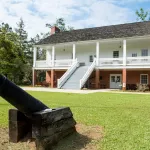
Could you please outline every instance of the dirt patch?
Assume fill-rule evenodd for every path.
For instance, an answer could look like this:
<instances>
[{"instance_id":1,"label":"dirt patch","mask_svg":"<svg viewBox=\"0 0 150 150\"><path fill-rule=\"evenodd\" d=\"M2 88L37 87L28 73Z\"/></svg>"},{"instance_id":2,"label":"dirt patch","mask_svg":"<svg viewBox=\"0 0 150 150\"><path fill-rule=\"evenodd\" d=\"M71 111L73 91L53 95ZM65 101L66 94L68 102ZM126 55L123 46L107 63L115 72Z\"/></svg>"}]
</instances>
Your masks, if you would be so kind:
<instances>
[{"instance_id":1,"label":"dirt patch","mask_svg":"<svg viewBox=\"0 0 150 150\"><path fill-rule=\"evenodd\" d=\"M77 132L60 141L53 149L56 150L97 150L99 149L98 144L101 140L103 136L103 132L102 127L98 126L88 126L81 124L77 124L76 127ZM30 140L26 142L20 143L20 142L16 144L14 143L10 143L8 139L8 129L6 128L0 128L0 150L35 150L35 143L30 141Z\"/></svg>"}]
</instances>

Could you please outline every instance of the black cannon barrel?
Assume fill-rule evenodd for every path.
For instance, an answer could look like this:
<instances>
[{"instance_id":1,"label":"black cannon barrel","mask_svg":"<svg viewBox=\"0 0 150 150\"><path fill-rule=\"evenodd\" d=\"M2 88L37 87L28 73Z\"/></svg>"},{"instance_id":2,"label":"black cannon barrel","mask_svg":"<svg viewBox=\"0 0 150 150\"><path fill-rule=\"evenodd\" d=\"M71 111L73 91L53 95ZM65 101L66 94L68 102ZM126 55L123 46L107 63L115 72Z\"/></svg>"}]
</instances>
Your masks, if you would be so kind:
<instances>
[{"instance_id":1,"label":"black cannon barrel","mask_svg":"<svg viewBox=\"0 0 150 150\"><path fill-rule=\"evenodd\" d=\"M20 111L25 114L29 116L36 112L41 111L46 109L50 109L48 107L38 100L27 93L19 87L17 86L6 78L6 77L0 74L0 96L3 98L15 107Z\"/></svg>"}]
</instances>

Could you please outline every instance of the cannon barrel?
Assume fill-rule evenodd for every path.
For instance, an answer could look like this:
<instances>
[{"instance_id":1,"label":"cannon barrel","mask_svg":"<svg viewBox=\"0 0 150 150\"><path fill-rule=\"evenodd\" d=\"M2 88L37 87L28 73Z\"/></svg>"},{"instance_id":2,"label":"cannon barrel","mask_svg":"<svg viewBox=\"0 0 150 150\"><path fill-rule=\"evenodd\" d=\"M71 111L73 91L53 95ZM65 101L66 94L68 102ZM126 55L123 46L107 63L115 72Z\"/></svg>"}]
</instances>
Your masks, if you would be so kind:
<instances>
[{"instance_id":1,"label":"cannon barrel","mask_svg":"<svg viewBox=\"0 0 150 150\"><path fill-rule=\"evenodd\" d=\"M49 108L37 99L33 97L19 87L17 86L6 78L6 77L0 74L0 96L6 100L8 102L18 109L20 111L28 116L32 116L33 113L41 111L46 109L50 109Z\"/></svg>"}]
</instances>

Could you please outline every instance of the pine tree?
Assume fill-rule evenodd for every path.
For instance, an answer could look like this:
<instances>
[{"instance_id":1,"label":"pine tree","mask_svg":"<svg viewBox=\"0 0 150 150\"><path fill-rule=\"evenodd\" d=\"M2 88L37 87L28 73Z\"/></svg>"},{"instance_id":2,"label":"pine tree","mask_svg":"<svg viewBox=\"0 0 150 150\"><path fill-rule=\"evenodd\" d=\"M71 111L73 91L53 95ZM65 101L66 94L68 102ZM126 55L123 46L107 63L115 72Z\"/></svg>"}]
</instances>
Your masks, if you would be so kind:
<instances>
[{"instance_id":1,"label":"pine tree","mask_svg":"<svg viewBox=\"0 0 150 150\"><path fill-rule=\"evenodd\" d=\"M148 11L146 11L142 8L139 9L141 10L137 10L136 12L137 18L138 16L137 20L140 21L146 21L150 20L150 15Z\"/></svg>"}]
</instances>

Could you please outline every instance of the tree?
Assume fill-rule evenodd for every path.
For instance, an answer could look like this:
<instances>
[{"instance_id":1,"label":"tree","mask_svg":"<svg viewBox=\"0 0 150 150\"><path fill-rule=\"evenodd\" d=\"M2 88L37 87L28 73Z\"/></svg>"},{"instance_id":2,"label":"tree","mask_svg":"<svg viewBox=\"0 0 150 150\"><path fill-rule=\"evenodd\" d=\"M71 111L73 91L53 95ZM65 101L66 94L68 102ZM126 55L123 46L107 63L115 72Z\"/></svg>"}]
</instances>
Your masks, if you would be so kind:
<instances>
[{"instance_id":1,"label":"tree","mask_svg":"<svg viewBox=\"0 0 150 150\"><path fill-rule=\"evenodd\" d=\"M137 10L136 12L137 18L138 16L137 20L140 21L145 21L150 20L150 15L148 11L146 11L142 8L139 9L141 10Z\"/></svg>"},{"instance_id":2,"label":"tree","mask_svg":"<svg viewBox=\"0 0 150 150\"><path fill-rule=\"evenodd\" d=\"M21 84L25 82L23 81L27 81L31 83L32 78L32 74L33 54L33 43L29 42L27 38L27 33L24 28L25 28L25 25L22 19L21 18L18 24L17 22L17 27L14 32L11 27L6 23L2 23L0 26L0 69L0 73L4 74L5 75L11 80L17 84Z\"/></svg>"},{"instance_id":3,"label":"tree","mask_svg":"<svg viewBox=\"0 0 150 150\"><path fill-rule=\"evenodd\" d=\"M18 44L20 53L20 57L22 60L23 64L23 68L24 68L21 73L23 76L22 75L22 80L28 81L27 80L31 82L32 80L32 73L33 57L33 46L34 42L32 40L28 41L28 35L26 31L25 30L25 25L23 19L21 18L19 22L17 24L17 28L15 30L18 36ZM21 71L21 68L20 69Z\"/></svg>"},{"instance_id":4,"label":"tree","mask_svg":"<svg viewBox=\"0 0 150 150\"><path fill-rule=\"evenodd\" d=\"M15 32L13 32L11 27L6 23L7 24L3 23L1 24L3 25L0 25L0 56L0 73L4 74L5 75L10 78L15 79L16 72L17 74L19 70L18 69L19 64L20 60L18 53L18 49L20 48L16 45L17 41L17 36Z\"/></svg>"},{"instance_id":5,"label":"tree","mask_svg":"<svg viewBox=\"0 0 150 150\"><path fill-rule=\"evenodd\" d=\"M53 24L48 24L47 22L46 27L52 28L50 27L55 26L57 26L60 30L61 32L65 31L69 31L75 29L73 27L69 26L66 27L66 24L64 18L59 18L55 20L57 21Z\"/></svg>"},{"instance_id":6,"label":"tree","mask_svg":"<svg viewBox=\"0 0 150 150\"><path fill-rule=\"evenodd\" d=\"M22 18L20 18L20 20L17 24L17 28L15 30L18 36L18 45L20 48L20 54L23 56L28 50L28 45L27 38L28 36L26 31L25 30L25 26L24 22Z\"/></svg>"}]
</instances>

